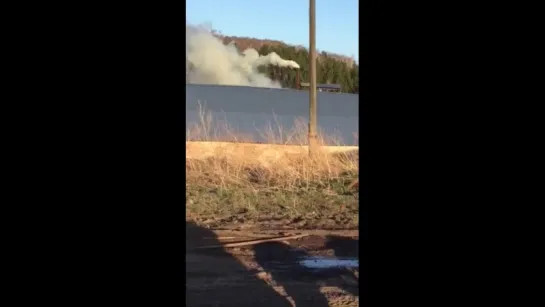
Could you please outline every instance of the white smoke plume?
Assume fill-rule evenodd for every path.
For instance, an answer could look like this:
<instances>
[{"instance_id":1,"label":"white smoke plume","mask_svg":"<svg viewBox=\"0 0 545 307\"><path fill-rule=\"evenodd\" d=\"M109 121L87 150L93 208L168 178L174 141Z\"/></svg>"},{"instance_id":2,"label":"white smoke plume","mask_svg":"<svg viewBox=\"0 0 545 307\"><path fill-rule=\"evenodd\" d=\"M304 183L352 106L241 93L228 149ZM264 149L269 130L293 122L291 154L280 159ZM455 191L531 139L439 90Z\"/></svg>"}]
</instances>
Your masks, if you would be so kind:
<instances>
[{"instance_id":1,"label":"white smoke plume","mask_svg":"<svg viewBox=\"0 0 545 307\"><path fill-rule=\"evenodd\" d=\"M265 75L258 72L257 67L271 64L282 67L288 67L298 69L300 68L296 62L289 60L285 60L273 52L267 55L260 55L256 50L251 48L247 49L241 54L233 44L224 45L221 40L213 36L209 30L203 27L197 27L186 25L186 68L187 82L193 84L235 85L260 87L281 88L280 84L272 80Z\"/></svg>"}]
</instances>

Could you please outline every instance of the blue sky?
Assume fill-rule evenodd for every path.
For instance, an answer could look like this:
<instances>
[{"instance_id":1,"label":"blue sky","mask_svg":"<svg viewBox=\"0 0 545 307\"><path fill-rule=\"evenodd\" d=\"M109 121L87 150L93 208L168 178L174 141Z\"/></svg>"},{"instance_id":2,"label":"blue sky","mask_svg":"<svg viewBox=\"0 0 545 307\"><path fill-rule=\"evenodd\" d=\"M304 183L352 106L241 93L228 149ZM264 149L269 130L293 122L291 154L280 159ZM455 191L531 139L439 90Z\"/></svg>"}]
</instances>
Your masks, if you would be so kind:
<instances>
[{"instance_id":1,"label":"blue sky","mask_svg":"<svg viewBox=\"0 0 545 307\"><path fill-rule=\"evenodd\" d=\"M273 39L283 41L289 44L308 46L309 39L308 16L309 0L282 0L268 1L246 0L186 0L186 6L187 22L194 25L203 24L209 24L215 29L226 35ZM316 0L316 48L321 51L327 51L354 57L358 61L358 0Z\"/></svg>"}]
</instances>

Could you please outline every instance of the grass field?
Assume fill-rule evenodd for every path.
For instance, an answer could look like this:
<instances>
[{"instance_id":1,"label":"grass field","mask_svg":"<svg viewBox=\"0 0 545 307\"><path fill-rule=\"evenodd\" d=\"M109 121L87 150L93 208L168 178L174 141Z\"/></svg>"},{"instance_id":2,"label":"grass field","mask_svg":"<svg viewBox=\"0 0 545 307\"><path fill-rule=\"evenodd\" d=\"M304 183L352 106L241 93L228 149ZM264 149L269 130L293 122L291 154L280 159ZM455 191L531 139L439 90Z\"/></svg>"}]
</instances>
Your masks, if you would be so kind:
<instances>
[{"instance_id":1,"label":"grass field","mask_svg":"<svg viewBox=\"0 0 545 307\"><path fill-rule=\"evenodd\" d=\"M292 131L285 131L280 127L268 126L264 131L271 143L280 144L276 146L267 146L267 155L257 147L237 145L237 143L251 141L225 126L221 127L215 126L212 117L203 112L199 123L186 132L187 152L186 169L186 220L210 227L237 228L275 228L354 229L358 228L358 190L347 188L358 176L358 151L335 153L328 153L324 149L311 158L306 154L306 126L299 122ZM191 150L198 150L198 146L189 146L196 141L229 141L233 144L228 148L215 149L213 155L205 155ZM300 147L299 152L287 152L284 148ZM322 144L325 136L321 136Z\"/></svg>"},{"instance_id":2,"label":"grass field","mask_svg":"<svg viewBox=\"0 0 545 307\"><path fill-rule=\"evenodd\" d=\"M270 126L263 130L270 144L251 144L251 139L217 122L203 112L199 123L186 133L186 306L359 306L359 268L353 270L345 268L315 272L301 266L297 259L310 256L359 259L359 237L357 233L359 214L359 195L357 187L349 188L359 174L357 147L323 147L310 159L306 145L306 128L301 121L292 131ZM303 232L308 236L302 238L237 247L225 247L224 243L242 241L253 238L277 236ZM224 246L220 248L197 250L199 246ZM365 289L361 295L366 298Z\"/></svg>"}]
</instances>

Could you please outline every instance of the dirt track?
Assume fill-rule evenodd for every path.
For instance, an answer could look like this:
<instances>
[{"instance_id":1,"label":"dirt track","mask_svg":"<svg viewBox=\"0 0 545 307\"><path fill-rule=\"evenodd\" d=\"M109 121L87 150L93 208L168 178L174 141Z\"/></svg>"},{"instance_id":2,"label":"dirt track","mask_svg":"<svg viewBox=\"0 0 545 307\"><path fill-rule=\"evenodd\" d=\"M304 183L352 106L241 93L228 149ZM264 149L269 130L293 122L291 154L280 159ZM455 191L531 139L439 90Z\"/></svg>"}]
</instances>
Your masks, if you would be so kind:
<instances>
[{"instance_id":1,"label":"dirt track","mask_svg":"<svg viewBox=\"0 0 545 307\"><path fill-rule=\"evenodd\" d=\"M198 246L214 245L231 240L242 240L271 235L262 233L245 231L217 233L188 222L186 244L187 249L186 262L186 306L298 306L359 306L360 296L358 292L359 270L342 268L313 271L300 265L297 260L307 256L330 256L359 258L359 249L358 238L353 231L345 232L337 231L335 235L327 235L323 233L285 242L270 242L237 248L196 250Z\"/></svg>"}]
</instances>

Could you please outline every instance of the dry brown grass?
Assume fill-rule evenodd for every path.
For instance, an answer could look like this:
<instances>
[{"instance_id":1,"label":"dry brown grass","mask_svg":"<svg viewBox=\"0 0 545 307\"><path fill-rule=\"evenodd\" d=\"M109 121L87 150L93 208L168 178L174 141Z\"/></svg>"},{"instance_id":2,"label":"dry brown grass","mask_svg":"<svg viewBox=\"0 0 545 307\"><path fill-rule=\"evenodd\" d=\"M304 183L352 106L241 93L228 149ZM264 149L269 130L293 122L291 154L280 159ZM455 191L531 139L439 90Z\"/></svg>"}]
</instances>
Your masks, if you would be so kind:
<instances>
[{"instance_id":1,"label":"dry brown grass","mask_svg":"<svg viewBox=\"0 0 545 307\"><path fill-rule=\"evenodd\" d=\"M188 215L218 218L239 213L245 216L244 220L266 214L279 214L289 219L311 213L316 217L316 210L325 211L324 207L337 210L350 201L357 212L357 195L347 190L347 186L358 176L358 151L331 154L322 149L312 158L308 157L306 142L306 126L300 122L295 124L295 129L288 131L269 125L268 132L270 143L293 145L258 145L240 144L241 140L248 141L247 137L241 136L221 122L215 122L211 115L203 112L199 123L187 132L187 155L194 158L186 159L186 187L188 193ZM199 146L192 146L191 140L208 141L232 141L231 145L214 148L212 156L190 152ZM321 144L325 141L321 136Z\"/></svg>"},{"instance_id":2,"label":"dry brown grass","mask_svg":"<svg viewBox=\"0 0 545 307\"><path fill-rule=\"evenodd\" d=\"M188 182L206 182L220 187L235 186L258 188L279 188L287 190L293 190L318 184L324 186L333 181L348 177L357 177L358 171L357 157L341 153L334 155L321 152L312 158L302 154L284 155L280 158L267 160L259 159L260 155L250 154L245 155L221 154L213 158L201 159L187 159L186 164L186 177Z\"/></svg>"}]
</instances>

